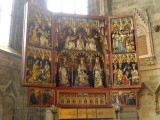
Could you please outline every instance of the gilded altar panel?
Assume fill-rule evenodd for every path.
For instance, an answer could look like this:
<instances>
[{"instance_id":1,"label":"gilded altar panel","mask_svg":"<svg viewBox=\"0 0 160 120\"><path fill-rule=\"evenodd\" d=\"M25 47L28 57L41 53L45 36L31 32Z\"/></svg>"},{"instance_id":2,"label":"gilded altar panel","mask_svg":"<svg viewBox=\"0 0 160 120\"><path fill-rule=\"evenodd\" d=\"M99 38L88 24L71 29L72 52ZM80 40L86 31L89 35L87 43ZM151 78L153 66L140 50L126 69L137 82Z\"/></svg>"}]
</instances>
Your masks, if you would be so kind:
<instances>
[{"instance_id":1,"label":"gilded altar panel","mask_svg":"<svg viewBox=\"0 0 160 120\"><path fill-rule=\"evenodd\" d=\"M69 108L67 109L60 109L58 113L59 115L58 114L59 118L60 119L77 119L77 115L78 117L77 113L77 109L73 109Z\"/></svg>"},{"instance_id":2,"label":"gilded altar panel","mask_svg":"<svg viewBox=\"0 0 160 120\"><path fill-rule=\"evenodd\" d=\"M57 46L57 79L56 84L60 87L79 87L84 88L82 87L95 88L106 88L108 83L108 80L106 76L104 64L104 53L106 53L107 52L102 49L106 49L106 37L105 33L106 29L106 23L105 18L101 17L102 18L88 18L80 16L77 16L73 18L72 16L57 16L57 20L58 22L56 26L57 26L56 42Z\"/></svg>"},{"instance_id":3,"label":"gilded altar panel","mask_svg":"<svg viewBox=\"0 0 160 120\"><path fill-rule=\"evenodd\" d=\"M87 111L87 118L97 118L97 116L96 111L97 113L96 108L88 108Z\"/></svg>"},{"instance_id":4,"label":"gilded altar panel","mask_svg":"<svg viewBox=\"0 0 160 120\"><path fill-rule=\"evenodd\" d=\"M115 109L113 108L97 108L97 118L115 118Z\"/></svg>"},{"instance_id":5,"label":"gilded altar panel","mask_svg":"<svg viewBox=\"0 0 160 120\"><path fill-rule=\"evenodd\" d=\"M115 88L140 88L141 86L141 81L139 69L139 59L137 47L136 36L135 23L134 16L132 15L127 15L129 16L110 17L109 22L110 27L109 28L110 37L109 38L111 54L111 61L112 65L111 66L112 82L112 86Z\"/></svg>"},{"instance_id":6,"label":"gilded altar panel","mask_svg":"<svg viewBox=\"0 0 160 120\"><path fill-rule=\"evenodd\" d=\"M79 90L75 89L74 91L70 90L58 90L57 93L57 105L61 107L82 107L99 106L108 106L109 104L109 93L108 91L94 90L95 91L89 90Z\"/></svg>"},{"instance_id":7,"label":"gilded altar panel","mask_svg":"<svg viewBox=\"0 0 160 120\"><path fill-rule=\"evenodd\" d=\"M51 87L53 83L52 78L52 60L51 51L46 49L30 46L28 46L27 49L26 61L25 78L24 84L28 86L28 85L31 86L47 86Z\"/></svg>"},{"instance_id":8,"label":"gilded altar panel","mask_svg":"<svg viewBox=\"0 0 160 120\"><path fill-rule=\"evenodd\" d=\"M25 28L25 32L26 32L24 36L26 37L24 43L24 52L23 50L24 59L23 64L24 62L24 84L25 86L40 87L49 87L53 86L53 81L52 64L53 66L52 55L53 51L52 50L53 45L52 44L52 26L52 13L46 10L40 8L31 4L29 4L28 7L28 11L26 11L25 16L27 20L24 27L27 27Z\"/></svg>"},{"instance_id":9,"label":"gilded altar panel","mask_svg":"<svg viewBox=\"0 0 160 120\"><path fill-rule=\"evenodd\" d=\"M52 23L52 15L49 11L43 10L39 8L34 6L30 6L29 8L28 19L28 42L31 46L32 45L39 47L51 48L52 46L52 26L53 28Z\"/></svg>"},{"instance_id":10,"label":"gilded altar panel","mask_svg":"<svg viewBox=\"0 0 160 120\"><path fill-rule=\"evenodd\" d=\"M111 113L110 109L106 109L103 107L122 106L137 106L137 93L136 89L141 88L141 82L139 64L139 56L137 52L137 48L135 24L133 15L112 17L102 16L86 16L76 15L54 14L35 5L29 4L27 13L25 16L27 20L25 21L23 57L23 70L24 86L33 87L29 88L28 105L34 107L48 107L55 103L55 107L68 108L60 110L61 118L67 119L86 118L106 118L113 117L113 114L106 115L105 112Z\"/></svg>"},{"instance_id":11,"label":"gilded altar panel","mask_svg":"<svg viewBox=\"0 0 160 120\"><path fill-rule=\"evenodd\" d=\"M87 109L85 108L78 108L78 118L87 118Z\"/></svg>"}]
</instances>

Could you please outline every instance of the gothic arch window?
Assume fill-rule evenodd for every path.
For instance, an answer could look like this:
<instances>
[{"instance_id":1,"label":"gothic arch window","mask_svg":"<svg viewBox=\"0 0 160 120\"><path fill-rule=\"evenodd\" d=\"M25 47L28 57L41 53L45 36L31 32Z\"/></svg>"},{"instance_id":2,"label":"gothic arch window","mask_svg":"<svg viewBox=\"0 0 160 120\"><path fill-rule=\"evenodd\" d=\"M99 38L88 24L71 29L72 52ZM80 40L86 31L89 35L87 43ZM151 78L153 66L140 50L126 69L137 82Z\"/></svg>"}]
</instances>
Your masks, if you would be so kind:
<instances>
[{"instance_id":1,"label":"gothic arch window","mask_svg":"<svg viewBox=\"0 0 160 120\"><path fill-rule=\"evenodd\" d=\"M87 15L88 13L88 0L47 0L47 5L48 9L52 11L53 12L63 13L76 14L80 14Z\"/></svg>"},{"instance_id":2,"label":"gothic arch window","mask_svg":"<svg viewBox=\"0 0 160 120\"><path fill-rule=\"evenodd\" d=\"M154 50L153 45L153 38L151 29L151 25L148 13L148 11L146 8L143 12L144 16L144 19L142 16L138 11L137 9L134 9L134 12L136 20L137 39L138 45L139 57L141 61L140 64L143 65L152 65L156 63Z\"/></svg>"},{"instance_id":3,"label":"gothic arch window","mask_svg":"<svg viewBox=\"0 0 160 120\"><path fill-rule=\"evenodd\" d=\"M0 45L5 45L6 47L9 43L9 34L10 28L11 18L12 6L13 0L1 0L0 3Z\"/></svg>"}]
</instances>

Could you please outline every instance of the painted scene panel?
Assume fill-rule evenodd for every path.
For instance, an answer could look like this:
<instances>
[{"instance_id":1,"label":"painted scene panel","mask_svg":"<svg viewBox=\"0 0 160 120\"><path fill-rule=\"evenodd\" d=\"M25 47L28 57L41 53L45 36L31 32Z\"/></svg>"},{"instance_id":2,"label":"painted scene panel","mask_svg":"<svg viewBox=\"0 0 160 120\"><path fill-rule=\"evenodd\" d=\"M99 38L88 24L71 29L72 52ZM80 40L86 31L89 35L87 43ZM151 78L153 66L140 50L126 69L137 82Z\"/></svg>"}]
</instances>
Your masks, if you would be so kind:
<instances>
[{"instance_id":1,"label":"painted scene panel","mask_svg":"<svg viewBox=\"0 0 160 120\"><path fill-rule=\"evenodd\" d=\"M135 36L134 25L134 20L133 16L129 16L125 17L115 18L110 19L110 29L111 45L112 53L118 53L131 52L135 52L136 50Z\"/></svg>"},{"instance_id":2,"label":"painted scene panel","mask_svg":"<svg viewBox=\"0 0 160 120\"><path fill-rule=\"evenodd\" d=\"M28 105L31 107L36 107L40 106L43 107L47 107L55 104L55 90L43 88L29 88L29 98L28 102L29 101Z\"/></svg>"},{"instance_id":3,"label":"painted scene panel","mask_svg":"<svg viewBox=\"0 0 160 120\"><path fill-rule=\"evenodd\" d=\"M111 100L112 106L123 106L121 107L126 106L137 106L137 90L135 89L131 89L129 90L115 90L111 91L111 98L110 96Z\"/></svg>"},{"instance_id":4,"label":"painted scene panel","mask_svg":"<svg viewBox=\"0 0 160 120\"><path fill-rule=\"evenodd\" d=\"M139 86L140 84L140 79L138 69L137 55L134 53L129 53L125 54L115 54L111 55L113 56L112 62L113 72L113 79L112 83L113 87L128 87Z\"/></svg>"},{"instance_id":5,"label":"painted scene panel","mask_svg":"<svg viewBox=\"0 0 160 120\"><path fill-rule=\"evenodd\" d=\"M52 47L52 26L53 28L52 23L52 14L50 12L31 6L30 6L28 22L28 40L29 44L35 45L39 47L43 47L50 48Z\"/></svg>"},{"instance_id":6,"label":"painted scene panel","mask_svg":"<svg viewBox=\"0 0 160 120\"><path fill-rule=\"evenodd\" d=\"M51 74L52 68L51 61L52 63L51 56L51 51L43 49L30 46L28 46L27 51L26 68L26 74L25 85L36 86L34 85L43 86L52 86L53 81L52 80Z\"/></svg>"}]
</instances>

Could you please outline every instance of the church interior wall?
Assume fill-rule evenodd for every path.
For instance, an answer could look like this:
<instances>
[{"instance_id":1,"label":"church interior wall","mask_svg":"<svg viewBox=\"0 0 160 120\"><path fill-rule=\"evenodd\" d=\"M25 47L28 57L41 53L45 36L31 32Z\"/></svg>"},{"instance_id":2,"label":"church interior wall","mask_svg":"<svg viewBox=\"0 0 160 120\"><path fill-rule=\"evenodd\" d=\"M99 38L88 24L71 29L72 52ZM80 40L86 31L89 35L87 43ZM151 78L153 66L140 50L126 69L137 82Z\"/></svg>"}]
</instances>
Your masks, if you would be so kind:
<instances>
[{"instance_id":1,"label":"church interior wall","mask_svg":"<svg viewBox=\"0 0 160 120\"><path fill-rule=\"evenodd\" d=\"M124 14L133 13L134 8L136 8L141 14L143 18L144 14L144 9L147 8L148 10L150 20L151 24L151 29L153 37L153 46L156 60L155 64L151 65L141 66L141 74L143 85L143 89L139 91L139 107L137 108L125 108L124 110L125 112L134 111L138 111L140 119L141 120L159 120L160 116L160 93L158 89L159 89L160 83L160 48L160 32L155 32L154 27L154 26L159 25L160 25L160 5L159 7L160 1L158 0L123 0L113 0L113 1L109 3L108 4L112 6L108 8L108 13L104 13L106 16L107 14L114 15L120 15ZM7 116L11 116L16 120L30 120L28 119L37 120L43 120L44 118L44 112L45 108L28 108L27 105L27 88L23 87L22 88L21 65L22 60L21 55L13 55L13 53L11 53L5 52L0 50L0 77L1 75L0 82L0 120L11 120L11 117L7 117ZM5 100L5 96L8 101L5 102L9 105L2 104ZM4 91L7 87L11 89L11 91ZM17 93L12 93L13 91L14 89ZM11 87L10 82L12 82L13 86ZM106 5L107 3L106 1L104 6L108 6ZM11 95L15 94L15 98ZM104 0L100 0L98 1L102 1ZM96 14L98 14L97 11Z\"/></svg>"},{"instance_id":2,"label":"church interior wall","mask_svg":"<svg viewBox=\"0 0 160 120\"><path fill-rule=\"evenodd\" d=\"M157 98L154 97L159 94L155 93L155 92L158 87L160 83L160 53L159 55L160 49L160 33L155 31L154 26L159 25L160 23L160 7L158 6L160 2L160 1L156 0L140 0L142 1L136 0L127 0L129 1L123 0L113 0L112 3L112 7L110 10L111 15L116 15L131 14L135 13L132 11L136 8L144 19L145 21L144 9L147 9L148 11L149 19L151 23L151 30L153 39L153 43L154 55L156 60L155 64L151 65L149 65L141 66L141 74L142 82L145 84L147 84L147 87L144 86L144 90L140 91L141 96L139 98L139 107L137 110L139 113L140 120L158 120L160 117L159 112L156 112L156 107L159 111L159 97ZM152 91L152 94L148 92L149 90Z\"/></svg>"}]
</instances>

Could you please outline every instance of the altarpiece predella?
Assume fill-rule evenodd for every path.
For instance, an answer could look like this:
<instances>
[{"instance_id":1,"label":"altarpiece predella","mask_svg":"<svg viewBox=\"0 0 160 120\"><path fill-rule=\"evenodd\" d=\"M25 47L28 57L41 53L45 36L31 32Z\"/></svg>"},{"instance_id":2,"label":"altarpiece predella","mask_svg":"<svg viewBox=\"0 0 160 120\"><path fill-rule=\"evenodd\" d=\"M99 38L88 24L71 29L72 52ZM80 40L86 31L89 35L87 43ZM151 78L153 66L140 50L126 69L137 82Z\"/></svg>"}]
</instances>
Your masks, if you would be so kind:
<instances>
[{"instance_id":1,"label":"altarpiece predella","mask_svg":"<svg viewBox=\"0 0 160 120\"><path fill-rule=\"evenodd\" d=\"M23 54L24 80L23 85L29 87L28 101L29 106L35 107L39 106L44 107L54 104L60 107L110 107L118 103L123 106L137 106L137 89L141 88L141 82L139 70L139 63L138 58L136 37L134 15L118 16L114 17L94 16L71 15L61 14L55 14L49 11L40 8L31 4L27 4L26 6L24 28L24 45Z\"/></svg>"}]
</instances>

